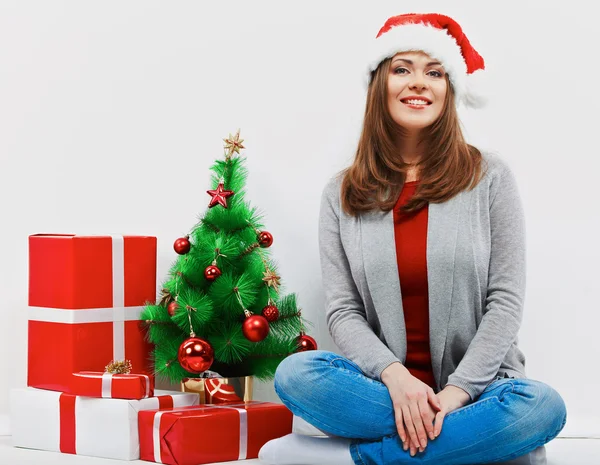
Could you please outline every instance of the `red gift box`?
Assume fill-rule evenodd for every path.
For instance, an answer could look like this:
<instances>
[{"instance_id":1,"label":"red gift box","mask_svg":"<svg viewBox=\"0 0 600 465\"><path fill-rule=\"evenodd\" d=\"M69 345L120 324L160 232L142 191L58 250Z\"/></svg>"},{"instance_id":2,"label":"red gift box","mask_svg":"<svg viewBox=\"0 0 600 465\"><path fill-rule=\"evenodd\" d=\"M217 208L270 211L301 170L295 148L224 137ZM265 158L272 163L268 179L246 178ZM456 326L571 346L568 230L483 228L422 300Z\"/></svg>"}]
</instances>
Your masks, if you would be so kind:
<instances>
[{"instance_id":1,"label":"red gift box","mask_svg":"<svg viewBox=\"0 0 600 465\"><path fill-rule=\"evenodd\" d=\"M145 374L116 374L96 372L81 372L74 374L71 393L80 396L124 399L142 399L154 396L154 378Z\"/></svg>"},{"instance_id":2,"label":"red gift box","mask_svg":"<svg viewBox=\"0 0 600 465\"><path fill-rule=\"evenodd\" d=\"M140 411L138 415L140 444L140 459L173 465L193 465L256 458L261 447L269 441L292 433L293 413L283 405L268 402L251 401L244 403L234 403L173 409Z\"/></svg>"},{"instance_id":3,"label":"red gift box","mask_svg":"<svg viewBox=\"0 0 600 465\"><path fill-rule=\"evenodd\" d=\"M28 386L71 393L75 373L86 371L102 372L111 360L130 359L133 372L151 376L150 355L152 347L146 339L139 317L145 303L156 299L156 238L147 236L89 236L40 234L29 236L29 294L28 355Z\"/></svg>"}]
</instances>

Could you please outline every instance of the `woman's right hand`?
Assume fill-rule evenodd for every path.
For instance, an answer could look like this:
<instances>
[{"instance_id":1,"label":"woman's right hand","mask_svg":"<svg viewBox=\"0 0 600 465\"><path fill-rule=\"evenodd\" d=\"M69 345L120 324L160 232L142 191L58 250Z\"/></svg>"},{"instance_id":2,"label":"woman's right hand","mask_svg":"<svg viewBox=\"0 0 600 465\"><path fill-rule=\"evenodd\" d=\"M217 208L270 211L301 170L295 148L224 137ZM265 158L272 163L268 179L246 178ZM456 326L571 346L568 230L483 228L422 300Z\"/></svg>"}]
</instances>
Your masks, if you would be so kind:
<instances>
[{"instance_id":1,"label":"woman's right hand","mask_svg":"<svg viewBox=\"0 0 600 465\"><path fill-rule=\"evenodd\" d=\"M427 434L432 440L434 433L433 422L435 418L435 412L441 411L441 405L432 388L414 376L398 361L388 366L381 374L381 380L388 388L393 404L397 429L406 450L411 442L415 445L420 445L424 450L427 445Z\"/></svg>"}]
</instances>

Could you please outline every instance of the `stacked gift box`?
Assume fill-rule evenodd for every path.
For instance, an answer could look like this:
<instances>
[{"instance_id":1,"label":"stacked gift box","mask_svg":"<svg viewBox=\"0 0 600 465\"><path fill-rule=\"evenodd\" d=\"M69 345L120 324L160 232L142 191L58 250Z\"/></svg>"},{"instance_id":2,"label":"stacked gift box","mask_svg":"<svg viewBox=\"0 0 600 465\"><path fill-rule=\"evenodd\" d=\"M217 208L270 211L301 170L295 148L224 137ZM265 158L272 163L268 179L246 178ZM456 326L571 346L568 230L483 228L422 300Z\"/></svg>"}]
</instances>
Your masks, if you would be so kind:
<instances>
[{"instance_id":1,"label":"stacked gift box","mask_svg":"<svg viewBox=\"0 0 600 465\"><path fill-rule=\"evenodd\" d=\"M292 429L292 414L285 406L272 403L221 398L218 404L199 405L198 393L155 390L150 356L152 347L147 341L144 326L139 318L144 305L156 299L156 238L145 236L87 236L38 234L29 237L28 387L11 391L11 420L14 446L125 460L139 459L170 464L198 464L258 457L259 448L269 440L288 434Z\"/></svg>"}]
</instances>

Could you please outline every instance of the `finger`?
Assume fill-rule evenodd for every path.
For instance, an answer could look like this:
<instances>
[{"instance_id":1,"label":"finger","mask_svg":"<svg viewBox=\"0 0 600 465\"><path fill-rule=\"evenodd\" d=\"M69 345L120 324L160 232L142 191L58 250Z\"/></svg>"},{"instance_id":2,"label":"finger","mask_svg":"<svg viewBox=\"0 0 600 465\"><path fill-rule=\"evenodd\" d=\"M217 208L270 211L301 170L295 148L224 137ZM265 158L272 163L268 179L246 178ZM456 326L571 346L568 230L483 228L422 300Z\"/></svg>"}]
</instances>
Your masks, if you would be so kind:
<instances>
[{"instance_id":1,"label":"finger","mask_svg":"<svg viewBox=\"0 0 600 465\"><path fill-rule=\"evenodd\" d=\"M400 407L394 407L395 413L395 421L398 432L399 435L402 441L402 442L406 444L407 440L407 435L405 431L403 419L402 408Z\"/></svg>"},{"instance_id":2,"label":"finger","mask_svg":"<svg viewBox=\"0 0 600 465\"><path fill-rule=\"evenodd\" d=\"M409 406L405 404L402 406L402 410L404 422L406 428L409 436L415 444L419 443L413 421Z\"/></svg>"},{"instance_id":3,"label":"finger","mask_svg":"<svg viewBox=\"0 0 600 465\"><path fill-rule=\"evenodd\" d=\"M423 421L423 425L426 432L429 437L429 439L434 440L433 429L433 423L434 415L431 414L431 409L427 400L427 397L424 396L418 400L418 403L422 421Z\"/></svg>"},{"instance_id":4,"label":"finger","mask_svg":"<svg viewBox=\"0 0 600 465\"><path fill-rule=\"evenodd\" d=\"M445 415L445 411L441 411L436 414L435 422L434 427L434 434L436 438L440 435L442 428L444 420Z\"/></svg>"},{"instance_id":5,"label":"finger","mask_svg":"<svg viewBox=\"0 0 600 465\"><path fill-rule=\"evenodd\" d=\"M404 450L408 450L409 446L410 440L409 434L407 429L405 429L403 415L402 407L398 405L397 409L395 406L396 422L397 429L400 437L403 443Z\"/></svg>"},{"instance_id":6,"label":"finger","mask_svg":"<svg viewBox=\"0 0 600 465\"><path fill-rule=\"evenodd\" d=\"M442 407L441 408L441 403L439 399L432 389L428 390L428 400L432 407L440 411Z\"/></svg>"},{"instance_id":7,"label":"finger","mask_svg":"<svg viewBox=\"0 0 600 465\"><path fill-rule=\"evenodd\" d=\"M420 445L421 447L425 448L427 444L426 434L418 404L418 399L416 399L409 404L409 405L417 435L418 441L415 442Z\"/></svg>"},{"instance_id":8,"label":"finger","mask_svg":"<svg viewBox=\"0 0 600 465\"><path fill-rule=\"evenodd\" d=\"M413 439L409 439L409 451L412 457L413 456L414 456L419 446L415 445L415 443L411 440Z\"/></svg>"}]
</instances>

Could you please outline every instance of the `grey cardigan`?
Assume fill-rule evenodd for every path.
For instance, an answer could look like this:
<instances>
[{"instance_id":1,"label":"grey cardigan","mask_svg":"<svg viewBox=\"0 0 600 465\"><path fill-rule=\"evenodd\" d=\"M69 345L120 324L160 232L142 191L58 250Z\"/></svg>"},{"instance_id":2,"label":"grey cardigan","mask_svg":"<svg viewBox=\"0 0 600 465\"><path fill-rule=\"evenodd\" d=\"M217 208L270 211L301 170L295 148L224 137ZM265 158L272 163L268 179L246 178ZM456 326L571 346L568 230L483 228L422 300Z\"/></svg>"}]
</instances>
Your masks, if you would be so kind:
<instances>
[{"instance_id":1,"label":"grey cardigan","mask_svg":"<svg viewBox=\"0 0 600 465\"><path fill-rule=\"evenodd\" d=\"M462 192L444 203L430 203L428 207L427 260L431 359L437 394L447 383L462 388L475 400L496 377L525 378L525 357L518 347L517 334L521 325L525 290L525 229L524 214L515 178L507 163L497 155L484 152L482 167L487 173L473 190ZM371 378L381 381L381 372L394 361L404 363L406 356L406 333L395 247L393 213L376 210L352 217L341 210L340 197L341 175L331 177L322 192L319 219L319 249L328 327L334 342L345 356L356 363Z\"/></svg>"}]
</instances>

